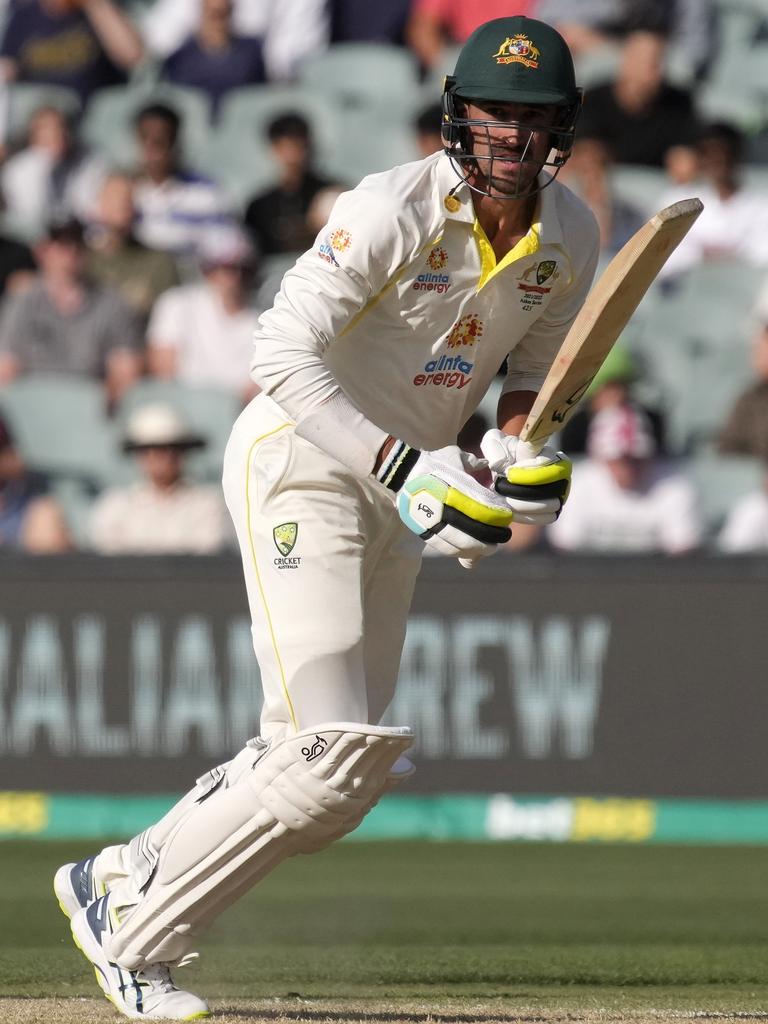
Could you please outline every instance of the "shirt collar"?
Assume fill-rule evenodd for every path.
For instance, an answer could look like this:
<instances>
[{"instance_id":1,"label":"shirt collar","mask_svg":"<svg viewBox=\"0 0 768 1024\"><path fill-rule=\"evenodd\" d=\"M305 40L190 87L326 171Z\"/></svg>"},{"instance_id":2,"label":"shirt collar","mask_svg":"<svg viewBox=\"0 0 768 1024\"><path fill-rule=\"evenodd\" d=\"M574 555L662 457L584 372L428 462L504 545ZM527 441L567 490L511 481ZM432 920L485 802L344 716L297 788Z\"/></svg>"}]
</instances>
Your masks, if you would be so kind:
<instances>
[{"instance_id":1,"label":"shirt collar","mask_svg":"<svg viewBox=\"0 0 768 1024\"><path fill-rule=\"evenodd\" d=\"M448 220L456 220L474 224L475 216L471 189L461 178L447 154L442 154L437 165L437 172L440 201L443 215ZM541 244L561 245L563 241L563 232L557 213L556 191L558 187L557 182L546 185L539 193L534 223L537 228ZM542 171L538 179L543 184L549 181L550 176Z\"/></svg>"}]
</instances>

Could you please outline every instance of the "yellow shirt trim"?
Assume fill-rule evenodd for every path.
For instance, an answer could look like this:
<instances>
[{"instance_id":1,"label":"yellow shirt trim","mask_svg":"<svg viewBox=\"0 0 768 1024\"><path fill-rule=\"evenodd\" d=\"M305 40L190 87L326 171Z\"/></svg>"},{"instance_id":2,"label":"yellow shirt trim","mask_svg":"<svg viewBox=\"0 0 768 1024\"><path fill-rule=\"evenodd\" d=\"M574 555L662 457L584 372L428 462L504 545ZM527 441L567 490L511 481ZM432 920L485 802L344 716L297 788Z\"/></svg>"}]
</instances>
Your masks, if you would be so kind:
<instances>
[{"instance_id":1,"label":"yellow shirt trim","mask_svg":"<svg viewBox=\"0 0 768 1024\"><path fill-rule=\"evenodd\" d=\"M527 234L498 262L491 244L484 230L476 217L473 226L473 230L481 261L481 274L477 291L481 290L489 280L514 261L533 254L539 250L541 225L537 223L532 225Z\"/></svg>"},{"instance_id":2,"label":"yellow shirt trim","mask_svg":"<svg viewBox=\"0 0 768 1024\"><path fill-rule=\"evenodd\" d=\"M286 423L258 437L252 444L249 449L246 461L246 471L245 494L248 537L252 564L266 618L268 628L274 653L280 676L282 689L288 708L293 728L298 731L298 722L294 707L288 691L284 667L281 659L270 612L267 602L256 558L255 544L251 527L251 504L250 495L251 463L254 450L258 444L267 438L291 426L291 423Z\"/></svg>"},{"instance_id":3,"label":"yellow shirt trim","mask_svg":"<svg viewBox=\"0 0 768 1024\"><path fill-rule=\"evenodd\" d=\"M382 289L370 299L362 309L357 313L339 333L339 337L343 337L356 326L381 300L399 281L404 273L423 253L437 245L443 236L442 231L434 240L426 244L416 255L413 260L405 263L395 271L392 277Z\"/></svg>"}]
</instances>

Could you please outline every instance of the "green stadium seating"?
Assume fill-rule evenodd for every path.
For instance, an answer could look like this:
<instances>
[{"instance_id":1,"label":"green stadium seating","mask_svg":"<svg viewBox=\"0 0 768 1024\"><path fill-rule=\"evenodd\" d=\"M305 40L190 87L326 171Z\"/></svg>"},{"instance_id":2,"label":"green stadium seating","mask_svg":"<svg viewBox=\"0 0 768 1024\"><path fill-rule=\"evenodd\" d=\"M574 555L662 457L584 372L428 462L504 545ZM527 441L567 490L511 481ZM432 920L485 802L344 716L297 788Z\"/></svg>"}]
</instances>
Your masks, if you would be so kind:
<instances>
[{"instance_id":1,"label":"green stadium seating","mask_svg":"<svg viewBox=\"0 0 768 1024\"><path fill-rule=\"evenodd\" d=\"M343 43L334 45L304 63L299 71L299 82L317 95L331 98L342 109L366 108L375 111L386 120L389 116L398 117L401 110L411 114L420 101L418 66L414 55L401 47L372 43Z\"/></svg>"},{"instance_id":2,"label":"green stadium seating","mask_svg":"<svg viewBox=\"0 0 768 1024\"><path fill-rule=\"evenodd\" d=\"M80 113L81 105L79 96L72 90L62 86L38 83L11 83L8 87L7 133L10 140L21 143L25 138L30 119L37 109L48 106L53 107L69 117L73 117Z\"/></svg>"},{"instance_id":3,"label":"green stadium seating","mask_svg":"<svg viewBox=\"0 0 768 1024\"><path fill-rule=\"evenodd\" d=\"M7 417L21 453L29 467L57 477L74 478L93 485L103 480L114 458L114 429L105 412L105 393L102 383L90 379L61 375L30 375L16 380L0 389L0 408Z\"/></svg>"},{"instance_id":4,"label":"green stadium seating","mask_svg":"<svg viewBox=\"0 0 768 1024\"><path fill-rule=\"evenodd\" d=\"M759 459L747 457L718 455L710 450L705 450L694 455L687 463L687 471L699 495L699 506L707 532L711 537L720 529L728 512L733 506L735 499L760 488L765 474L765 466Z\"/></svg>"},{"instance_id":5,"label":"green stadium seating","mask_svg":"<svg viewBox=\"0 0 768 1024\"><path fill-rule=\"evenodd\" d=\"M87 144L103 152L117 165L131 167L135 161L134 118L142 107L155 102L168 104L178 112L182 119L181 143L184 159L194 168L209 149L211 138L209 97L202 90L145 79L125 86L111 86L95 91L88 104L81 127L81 134Z\"/></svg>"}]
</instances>

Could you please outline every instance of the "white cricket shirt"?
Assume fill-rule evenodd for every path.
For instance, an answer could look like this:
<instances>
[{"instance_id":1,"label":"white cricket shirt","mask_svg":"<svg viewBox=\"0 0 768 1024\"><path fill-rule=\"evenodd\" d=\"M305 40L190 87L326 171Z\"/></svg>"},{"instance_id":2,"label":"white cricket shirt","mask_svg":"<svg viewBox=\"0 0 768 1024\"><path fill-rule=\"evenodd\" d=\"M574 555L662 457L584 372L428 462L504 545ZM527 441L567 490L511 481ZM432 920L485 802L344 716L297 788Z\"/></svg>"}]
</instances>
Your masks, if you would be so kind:
<instances>
[{"instance_id":1,"label":"white cricket shirt","mask_svg":"<svg viewBox=\"0 0 768 1024\"><path fill-rule=\"evenodd\" d=\"M568 189L555 180L540 193L535 222L526 237L498 263L489 242L474 215L471 190L459 178L448 157L441 153L365 178L355 189L340 196L315 244L286 274L272 309L261 315L251 375L292 419L299 421L341 390L376 426L416 447L429 450L455 443L458 431L477 406L507 355L509 370L504 390L539 390L561 342L591 287L599 249L598 229L592 212Z\"/></svg>"}]
</instances>

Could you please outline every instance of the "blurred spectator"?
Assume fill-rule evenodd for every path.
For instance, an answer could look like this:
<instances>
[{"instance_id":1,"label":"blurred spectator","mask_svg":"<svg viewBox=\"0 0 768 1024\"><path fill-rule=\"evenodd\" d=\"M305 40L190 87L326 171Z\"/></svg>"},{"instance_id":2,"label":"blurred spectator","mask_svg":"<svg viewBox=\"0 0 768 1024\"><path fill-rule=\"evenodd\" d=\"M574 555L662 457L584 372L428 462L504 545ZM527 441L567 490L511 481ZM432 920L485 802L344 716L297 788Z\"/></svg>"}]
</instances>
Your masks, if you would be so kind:
<instances>
[{"instance_id":1,"label":"blurred spectator","mask_svg":"<svg viewBox=\"0 0 768 1024\"><path fill-rule=\"evenodd\" d=\"M22 290L32 284L37 267L32 253L28 246L16 240L0 234L0 300L13 293Z\"/></svg>"},{"instance_id":2,"label":"blurred spectator","mask_svg":"<svg viewBox=\"0 0 768 1024\"><path fill-rule=\"evenodd\" d=\"M52 226L35 250L41 273L30 288L9 298L4 307L0 325L0 385L25 372L68 373L104 379L108 404L114 401L138 379L141 368L141 333L138 319L115 291L89 281L85 274L86 253L82 228L76 221Z\"/></svg>"},{"instance_id":3,"label":"blurred spectator","mask_svg":"<svg viewBox=\"0 0 768 1024\"><path fill-rule=\"evenodd\" d=\"M444 59L446 49L464 42L480 24L493 19L508 16L512 13L536 17L536 0L517 0L512 6L508 0L414 0L405 33L406 41L426 69L432 69Z\"/></svg>"},{"instance_id":4,"label":"blurred spectator","mask_svg":"<svg viewBox=\"0 0 768 1024\"><path fill-rule=\"evenodd\" d=\"M87 271L93 279L117 290L127 304L143 317L147 318L155 301L161 293L179 284L179 279L174 259L167 253L151 249L139 242L134 235L136 214L133 199L134 182L127 174L113 173L106 179L99 194L94 217L86 233L88 248Z\"/></svg>"},{"instance_id":5,"label":"blurred spectator","mask_svg":"<svg viewBox=\"0 0 768 1024\"><path fill-rule=\"evenodd\" d=\"M360 42L389 43L395 45L403 45L406 25L412 4L412 0L387 0L387 3L371 4L361 4L359 0L330 0L330 43Z\"/></svg>"},{"instance_id":6,"label":"blurred spectator","mask_svg":"<svg viewBox=\"0 0 768 1024\"><path fill-rule=\"evenodd\" d=\"M735 505L728 515L717 539L717 547L722 551L728 553L737 553L759 551L768 549L768 476L765 477L761 490L746 494L736 501Z\"/></svg>"},{"instance_id":7,"label":"blurred spectator","mask_svg":"<svg viewBox=\"0 0 768 1024\"><path fill-rule=\"evenodd\" d=\"M421 157L426 157L443 149L442 130L443 115L441 103L435 103L423 108L417 115L413 124L417 147Z\"/></svg>"},{"instance_id":8,"label":"blurred spectator","mask_svg":"<svg viewBox=\"0 0 768 1024\"><path fill-rule=\"evenodd\" d=\"M253 270L253 253L243 238L233 236L209 245L202 255L203 281L169 290L157 300L148 328L148 362L150 372L158 377L175 378L191 386L220 388L234 392L246 399L257 393L249 373L254 351L254 332L258 325L258 313L248 305L248 288Z\"/></svg>"},{"instance_id":9,"label":"blurred spectator","mask_svg":"<svg viewBox=\"0 0 768 1024\"><path fill-rule=\"evenodd\" d=\"M662 33L675 49L677 59L683 63L689 74L694 75L703 71L713 46L715 17L712 0L537 0L536 17L555 26L565 38L575 58L603 47L614 45L617 40L636 30L650 28Z\"/></svg>"},{"instance_id":10,"label":"blurred spectator","mask_svg":"<svg viewBox=\"0 0 768 1024\"><path fill-rule=\"evenodd\" d=\"M615 254L643 224L647 218L641 210L620 198L614 191L611 180L611 171L613 164L612 150L608 140L598 137L579 134L575 141L571 158L563 169L560 179L582 198L596 216L600 230L602 253L609 257Z\"/></svg>"},{"instance_id":11,"label":"blurred spectator","mask_svg":"<svg viewBox=\"0 0 768 1024\"><path fill-rule=\"evenodd\" d=\"M741 168L744 149L744 137L735 127L722 123L715 123L702 129L695 146L698 157L700 179L696 182L670 191L660 199L662 207L696 194L704 204L703 211L671 256L663 269L663 276L673 276L707 260L737 258L759 266L768 266L768 194L744 185L741 179Z\"/></svg>"},{"instance_id":12,"label":"blurred spectator","mask_svg":"<svg viewBox=\"0 0 768 1024\"><path fill-rule=\"evenodd\" d=\"M13 441L7 421L0 417L0 551L16 550L36 554L47 554L68 551L72 546L72 539L59 506L54 499L47 494L47 483L44 477L30 471L26 466Z\"/></svg>"},{"instance_id":13,"label":"blurred spectator","mask_svg":"<svg viewBox=\"0 0 768 1024\"><path fill-rule=\"evenodd\" d=\"M184 170L179 167L180 154L178 149L180 118L177 112L162 103L147 105L138 114L135 121L140 164L135 187L134 198L137 214L136 235L141 242L151 248L180 253L193 252L210 238L232 224L230 205L222 190L211 180Z\"/></svg>"},{"instance_id":14,"label":"blurred spectator","mask_svg":"<svg viewBox=\"0 0 768 1024\"><path fill-rule=\"evenodd\" d=\"M217 116L221 99L231 89L239 86L263 83L266 77L261 40L255 37L236 35L232 27L232 0L201 0L200 20L195 32L163 63L163 74L168 80L177 84L198 88L206 92L211 100L213 117Z\"/></svg>"},{"instance_id":15,"label":"blurred spectator","mask_svg":"<svg viewBox=\"0 0 768 1024\"><path fill-rule=\"evenodd\" d=\"M312 142L310 126L304 117L296 113L286 113L275 118L268 126L267 135L272 153L278 168L279 177L276 185L251 199L245 212L245 224L250 233L258 252L263 255L304 251L313 243L315 235L307 225L307 213L314 195L332 183L312 170Z\"/></svg>"},{"instance_id":16,"label":"blurred spectator","mask_svg":"<svg viewBox=\"0 0 768 1024\"><path fill-rule=\"evenodd\" d=\"M110 0L27 0L23 4L13 7L0 46L0 72L5 79L52 84L68 87L76 92L84 104L95 89L125 81L124 72L134 68L143 60L144 52L140 36L128 17Z\"/></svg>"},{"instance_id":17,"label":"blurred spectator","mask_svg":"<svg viewBox=\"0 0 768 1024\"><path fill-rule=\"evenodd\" d=\"M631 32L623 43L618 73L615 81L588 89L577 134L610 139L614 157L617 162L662 167L669 147L691 142L695 134L695 117L692 99L688 92L668 84L664 76L665 37L662 32L643 30Z\"/></svg>"},{"instance_id":18,"label":"blurred spectator","mask_svg":"<svg viewBox=\"0 0 768 1024\"><path fill-rule=\"evenodd\" d=\"M768 462L768 309L765 309L762 325L758 328L753 342L752 359L756 380L737 400L718 438L717 444L720 454L745 455L757 457Z\"/></svg>"},{"instance_id":19,"label":"blurred spectator","mask_svg":"<svg viewBox=\"0 0 768 1024\"><path fill-rule=\"evenodd\" d=\"M323 51L328 46L329 18L324 0L234 0L233 15L233 28L237 35L261 38L267 74L271 81L290 79L294 77L301 64L315 54ZM158 0L148 8L142 22L142 29L148 46L155 55L164 58L177 50L194 31L199 18L201 0Z\"/></svg>"},{"instance_id":20,"label":"blurred spectator","mask_svg":"<svg viewBox=\"0 0 768 1024\"><path fill-rule=\"evenodd\" d=\"M176 410L164 404L148 404L138 408L129 419L123 445L124 451L136 455L142 480L131 485L109 489L97 499L92 510L89 535L92 548L104 554L211 553L223 548L228 538L225 508L217 487L189 483L184 474L185 455L192 449L202 447L205 441L191 432Z\"/></svg>"},{"instance_id":21,"label":"blurred spectator","mask_svg":"<svg viewBox=\"0 0 768 1024\"><path fill-rule=\"evenodd\" d=\"M106 165L102 159L88 152L76 138L67 117L54 107L45 106L37 110L30 119L27 146L7 160L0 172L0 180L8 214L18 223L39 231L45 223L74 216L84 221L92 211L94 199L107 172Z\"/></svg>"},{"instance_id":22,"label":"blurred spectator","mask_svg":"<svg viewBox=\"0 0 768 1024\"><path fill-rule=\"evenodd\" d=\"M316 193L309 206L306 217L307 226L311 236L315 238L328 223L334 205L339 196L346 190L342 185L329 185Z\"/></svg>"},{"instance_id":23,"label":"blurred spectator","mask_svg":"<svg viewBox=\"0 0 768 1024\"><path fill-rule=\"evenodd\" d=\"M586 453L589 427L594 416L603 409L630 406L641 409L650 423L657 454L664 454L666 450L664 419L660 412L638 402L633 393L633 388L638 379L638 370L630 354L621 344L616 344L593 379L582 403L560 433L559 446L570 455L581 455Z\"/></svg>"},{"instance_id":24,"label":"blurred spectator","mask_svg":"<svg viewBox=\"0 0 768 1024\"><path fill-rule=\"evenodd\" d=\"M697 511L695 491L686 477L671 465L657 458L656 447L648 418L638 409L624 406L604 409L595 416L590 426L588 441L588 458L575 465L571 495L558 521L546 529L554 547L565 551L680 554L696 548L701 543L702 529Z\"/></svg>"}]
</instances>

